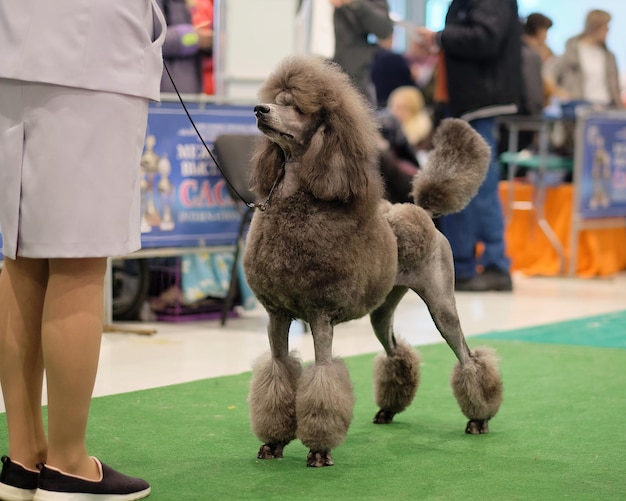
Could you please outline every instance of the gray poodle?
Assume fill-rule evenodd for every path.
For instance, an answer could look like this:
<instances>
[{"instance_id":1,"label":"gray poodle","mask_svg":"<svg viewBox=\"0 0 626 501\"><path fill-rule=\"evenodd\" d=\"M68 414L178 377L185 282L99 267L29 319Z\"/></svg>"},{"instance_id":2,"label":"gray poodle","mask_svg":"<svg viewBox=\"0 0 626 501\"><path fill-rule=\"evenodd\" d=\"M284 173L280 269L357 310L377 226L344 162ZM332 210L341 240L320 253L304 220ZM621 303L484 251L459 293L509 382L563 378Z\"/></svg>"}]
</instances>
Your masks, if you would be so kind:
<instances>
[{"instance_id":1,"label":"gray poodle","mask_svg":"<svg viewBox=\"0 0 626 501\"><path fill-rule=\"evenodd\" d=\"M437 327L458 359L451 377L452 390L468 421L466 433L488 433L488 421L496 414L502 400L502 385L494 352L486 348L468 349L455 306L453 261L449 243L433 224L431 217L462 210L471 200L485 176L490 156L489 147L467 123L452 118L443 122L435 136L435 148L426 167L416 176L411 193L416 204L391 204L383 200L383 183L377 167L378 132L372 111L337 65L315 57L297 56L286 58L266 81L259 92L262 103L255 107L258 127L263 134L253 158L249 185L263 202L251 223L244 259L244 269L251 289L269 314L268 334L271 353L255 362L249 396L252 431L263 443L258 454L259 459L282 458L283 448L296 437L308 448L307 467L332 466L331 450L343 443L352 419L354 395L345 363L332 355L333 326L369 314L375 334L384 348L374 364L374 397L379 408L373 423L388 424L413 401L419 381L419 359L416 351L394 335L392 323L395 309L409 288L424 300ZM302 319L310 325L315 351L315 363L302 368L300 360L288 350L289 327L293 319Z\"/></svg>"}]
</instances>

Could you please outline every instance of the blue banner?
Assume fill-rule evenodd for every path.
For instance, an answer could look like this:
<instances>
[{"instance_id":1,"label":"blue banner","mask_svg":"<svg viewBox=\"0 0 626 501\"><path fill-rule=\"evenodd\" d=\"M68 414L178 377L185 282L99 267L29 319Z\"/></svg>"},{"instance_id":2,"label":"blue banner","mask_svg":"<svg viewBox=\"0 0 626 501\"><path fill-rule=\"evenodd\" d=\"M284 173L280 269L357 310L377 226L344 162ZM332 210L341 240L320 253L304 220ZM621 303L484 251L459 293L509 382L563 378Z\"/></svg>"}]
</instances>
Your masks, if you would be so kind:
<instances>
[{"instance_id":1,"label":"blue banner","mask_svg":"<svg viewBox=\"0 0 626 501\"><path fill-rule=\"evenodd\" d=\"M142 172L142 247L174 247L212 245L230 245L235 243L241 216L229 194L227 184L188 119L180 103L153 104L150 109L145 147L141 162ZM188 103L187 107L205 143L211 148L216 137L223 133L258 133L252 106L240 106Z\"/></svg>"},{"instance_id":2,"label":"blue banner","mask_svg":"<svg viewBox=\"0 0 626 501\"><path fill-rule=\"evenodd\" d=\"M614 114L591 113L585 117L578 118L584 120L583 127L582 165L578 171L576 181L579 185L579 212L583 218L598 218L626 216L626 114Z\"/></svg>"}]
</instances>

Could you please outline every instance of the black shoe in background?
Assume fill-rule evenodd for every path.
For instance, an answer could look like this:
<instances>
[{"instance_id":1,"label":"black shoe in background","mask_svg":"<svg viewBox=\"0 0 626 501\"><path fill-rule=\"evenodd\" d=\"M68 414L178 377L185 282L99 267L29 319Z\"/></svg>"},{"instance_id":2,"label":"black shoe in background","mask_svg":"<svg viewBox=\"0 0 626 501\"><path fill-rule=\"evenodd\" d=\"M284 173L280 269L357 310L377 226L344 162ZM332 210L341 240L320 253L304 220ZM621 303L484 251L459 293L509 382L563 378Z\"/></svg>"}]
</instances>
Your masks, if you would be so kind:
<instances>
[{"instance_id":1,"label":"black shoe in background","mask_svg":"<svg viewBox=\"0 0 626 501\"><path fill-rule=\"evenodd\" d=\"M455 291L474 292L498 291L505 292L509 292L513 290L512 280L509 272L492 267L487 267L485 271L470 278L457 278L455 281Z\"/></svg>"},{"instance_id":2,"label":"black shoe in background","mask_svg":"<svg viewBox=\"0 0 626 501\"><path fill-rule=\"evenodd\" d=\"M513 291L513 285L511 276L509 272L493 267L487 267L482 274L482 275L487 283L488 290L508 292Z\"/></svg>"},{"instance_id":3,"label":"black shoe in background","mask_svg":"<svg viewBox=\"0 0 626 501\"><path fill-rule=\"evenodd\" d=\"M484 292L490 290L488 282L482 274L477 274L470 278L456 278L455 283L455 291L474 292Z\"/></svg>"}]
</instances>

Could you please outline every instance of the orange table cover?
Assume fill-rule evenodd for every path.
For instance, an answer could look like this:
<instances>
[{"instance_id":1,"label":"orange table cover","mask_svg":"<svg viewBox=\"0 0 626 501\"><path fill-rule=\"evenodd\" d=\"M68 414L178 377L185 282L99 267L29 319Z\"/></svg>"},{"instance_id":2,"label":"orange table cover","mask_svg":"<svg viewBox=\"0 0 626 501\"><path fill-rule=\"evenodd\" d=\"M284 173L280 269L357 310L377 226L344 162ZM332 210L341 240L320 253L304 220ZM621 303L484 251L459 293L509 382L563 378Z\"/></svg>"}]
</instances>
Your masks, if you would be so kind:
<instances>
[{"instance_id":1,"label":"orange table cover","mask_svg":"<svg viewBox=\"0 0 626 501\"><path fill-rule=\"evenodd\" d=\"M514 210L505 234L508 256L512 259L512 271L519 271L529 275L555 276L559 274L559 260L557 254L536 222L534 211ZM577 266L577 277L594 277L609 276L626 269L626 227L607 229L582 230L579 235ZM567 273L570 255L570 241L571 219L573 207L573 186L568 183L547 189L545 205L545 217L565 249ZM515 201L531 201L533 190L532 185L523 182L515 181L513 185ZM502 181L499 188L502 204L506 214L508 188L509 182Z\"/></svg>"}]
</instances>

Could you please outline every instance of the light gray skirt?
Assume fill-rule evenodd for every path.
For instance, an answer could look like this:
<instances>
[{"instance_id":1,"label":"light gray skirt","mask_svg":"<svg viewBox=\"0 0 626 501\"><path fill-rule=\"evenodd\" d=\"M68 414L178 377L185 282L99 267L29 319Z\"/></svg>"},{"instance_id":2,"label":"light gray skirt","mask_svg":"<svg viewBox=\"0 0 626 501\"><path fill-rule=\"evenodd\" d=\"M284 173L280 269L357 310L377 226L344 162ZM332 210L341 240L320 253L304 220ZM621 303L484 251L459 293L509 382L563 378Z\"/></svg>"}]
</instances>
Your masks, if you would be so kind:
<instances>
[{"instance_id":1,"label":"light gray skirt","mask_svg":"<svg viewBox=\"0 0 626 501\"><path fill-rule=\"evenodd\" d=\"M140 249L140 160L145 137L148 108L148 100L138 97L44 84L0 79L0 229L2 233L4 256L13 259L17 256L32 258L100 257L124 255Z\"/></svg>"}]
</instances>

